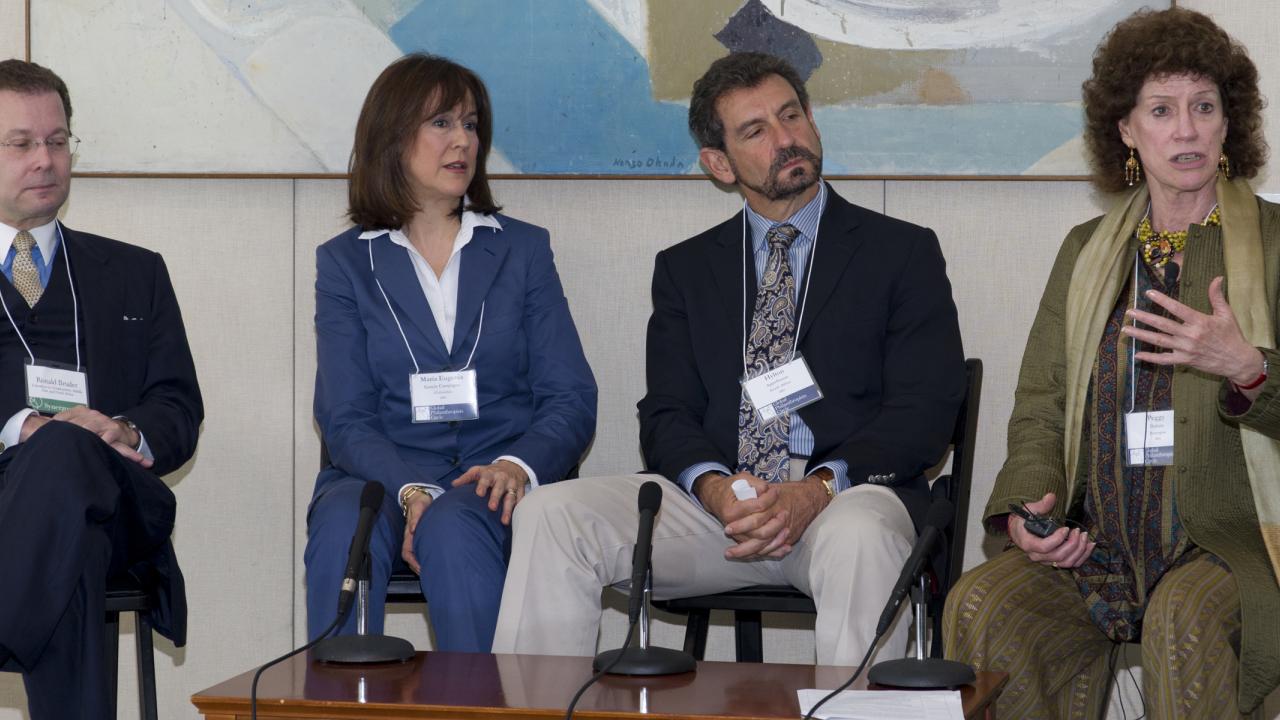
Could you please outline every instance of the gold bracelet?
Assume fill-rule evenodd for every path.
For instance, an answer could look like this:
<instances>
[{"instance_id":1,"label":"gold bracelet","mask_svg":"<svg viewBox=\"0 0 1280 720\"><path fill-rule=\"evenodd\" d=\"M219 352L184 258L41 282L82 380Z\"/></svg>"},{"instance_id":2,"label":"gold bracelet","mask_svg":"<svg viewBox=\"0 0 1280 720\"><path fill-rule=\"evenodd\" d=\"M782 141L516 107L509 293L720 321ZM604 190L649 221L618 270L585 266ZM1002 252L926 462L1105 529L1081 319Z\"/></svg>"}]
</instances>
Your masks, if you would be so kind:
<instances>
[{"instance_id":1,"label":"gold bracelet","mask_svg":"<svg viewBox=\"0 0 1280 720\"><path fill-rule=\"evenodd\" d=\"M409 487L401 492L399 500L403 515L407 518L408 514L408 503L417 494L429 494L423 487L414 485Z\"/></svg>"}]
</instances>

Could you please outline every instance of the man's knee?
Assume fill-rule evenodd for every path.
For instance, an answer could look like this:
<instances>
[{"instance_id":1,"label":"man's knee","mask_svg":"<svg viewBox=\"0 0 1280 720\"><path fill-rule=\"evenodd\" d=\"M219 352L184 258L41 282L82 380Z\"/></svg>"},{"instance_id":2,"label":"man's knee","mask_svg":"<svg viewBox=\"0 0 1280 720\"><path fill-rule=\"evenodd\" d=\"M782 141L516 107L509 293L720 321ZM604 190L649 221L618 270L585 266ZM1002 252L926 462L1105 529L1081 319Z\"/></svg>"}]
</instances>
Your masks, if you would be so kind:
<instances>
[{"instance_id":1,"label":"man's knee","mask_svg":"<svg viewBox=\"0 0 1280 720\"><path fill-rule=\"evenodd\" d=\"M522 527L533 527L547 523L550 518L561 517L567 513L573 513L573 507L581 503L582 499L581 495L573 490L586 490L590 481L575 479L559 482L538 488L526 495L514 510L512 521L512 532L519 532Z\"/></svg>"},{"instance_id":2,"label":"man's knee","mask_svg":"<svg viewBox=\"0 0 1280 720\"><path fill-rule=\"evenodd\" d=\"M899 499L888 489L870 485L857 487L843 492L824 513L831 512L830 517L819 516L821 522L815 522L805 539L813 543L816 551L832 545L847 557L861 552L882 553L887 548L897 549L905 559L914 540L914 532L909 515Z\"/></svg>"},{"instance_id":3,"label":"man's knee","mask_svg":"<svg viewBox=\"0 0 1280 720\"><path fill-rule=\"evenodd\" d=\"M78 507L97 508L93 514L110 513L118 495L117 483L102 481L111 476L112 450L94 433L71 423L58 421L47 423L20 445L18 455L8 464L6 482L22 482L30 485L32 491L38 493L41 505L48 505L59 515L76 514L71 510Z\"/></svg>"},{"instance_id":4,"label":"man's knee","mask_svg":"<svg viewBox=\"0 0 1280 720\"><path fill-rule=\"evenodd\" d=\"M114 452L94 433L72 423L59 421L53 421L45 424L20 445L19 458L23 464L41 468L66 467L77 462L104 465L112 459L108 453ZM84 474L58 473L49 475L47 481L59 481L66 480L79 481Z\"/></svg>"}]
</instances>

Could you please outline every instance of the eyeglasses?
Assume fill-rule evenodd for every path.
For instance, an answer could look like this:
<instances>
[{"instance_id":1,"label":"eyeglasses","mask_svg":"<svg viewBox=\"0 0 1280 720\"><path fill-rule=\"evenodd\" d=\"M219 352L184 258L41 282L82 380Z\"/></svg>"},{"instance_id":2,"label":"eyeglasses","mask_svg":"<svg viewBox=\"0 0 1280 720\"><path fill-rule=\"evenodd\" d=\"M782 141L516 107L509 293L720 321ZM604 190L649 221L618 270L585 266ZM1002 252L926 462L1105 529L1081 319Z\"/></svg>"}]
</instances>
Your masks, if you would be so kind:
<instances>
[{"instance_id":1,"label":"eyeglasses","mask_svg":"<svg viewBox=\"0 0 1280 720\"><path fill-rule=\"evenodd\" d=\"M41 146L45 147L51 155L59 156L75 154L80 143L80 139L72 135L62 137L56 137L40 140L22 138L6 142L0 142L0 148L4 148L9 155L17 157L24 156Z\"/></svg>"}]
</instances>

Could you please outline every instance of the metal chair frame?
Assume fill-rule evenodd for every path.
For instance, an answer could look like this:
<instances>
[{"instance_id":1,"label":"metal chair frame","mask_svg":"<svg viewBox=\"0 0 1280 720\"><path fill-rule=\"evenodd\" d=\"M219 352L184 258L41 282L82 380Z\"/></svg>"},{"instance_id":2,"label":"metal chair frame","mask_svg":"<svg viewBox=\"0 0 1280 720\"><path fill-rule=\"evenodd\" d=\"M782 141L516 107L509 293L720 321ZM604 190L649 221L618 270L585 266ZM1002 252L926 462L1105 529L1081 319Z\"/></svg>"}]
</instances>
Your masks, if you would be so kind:
<instances>
[{"instance_id":1,"label":"metal chair frame","mask_svg":"<svg viewBox=\"0 0 1280 720\"><path fill-rule=\"evenodd\" d=\"M115 716L115 705L118 695L118 661L120 622L120 612L133 612L135 616L135 640L136 644L139 706L143 720L158 720L152 627L147 614L151 607L149 595L136 581L126 578L109 581L106 593L105 642L105 663L108 684L113 689L111 715Z\"/></svg>"}]
</instances>

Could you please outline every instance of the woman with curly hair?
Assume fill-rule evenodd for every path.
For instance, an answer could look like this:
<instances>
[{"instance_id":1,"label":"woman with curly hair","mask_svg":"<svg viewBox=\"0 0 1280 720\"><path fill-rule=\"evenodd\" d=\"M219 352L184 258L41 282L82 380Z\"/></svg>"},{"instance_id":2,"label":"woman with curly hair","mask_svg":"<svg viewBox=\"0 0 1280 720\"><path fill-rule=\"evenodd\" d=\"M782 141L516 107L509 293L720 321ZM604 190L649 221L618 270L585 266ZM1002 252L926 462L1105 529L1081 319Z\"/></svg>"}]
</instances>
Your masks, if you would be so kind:
<instances>
[{"instance_id":1,"label":"woman with curly hair","mask_svg":"<svg viewBox=\"0 0 1280 720\"><path fill-rule=\"evenodd\" d=\"M1026 346L1008 436L1008 454L983 515L987 531L1008 534L1008 550L963 576L948 598L944 642L949 655L983 669L1010 673L1000 710L1015 718L1102 718L1120 642L1142 641L1144 699L1152 718L1225 718L1255 712L1280 679L1280 587L1276 586L1280 543L1280 381L1280 354L1275 350L1280 304L1280 206L1257 199L1248 183L1266 159L1257 71L1244 49L1203 14L1177 8L1140 12L1117 24L1095 53L1092 77L1084 84L1085 132L1097 187L1117 195L1109 213L1072 229L1059 251ZM1048 517L1058 526L1041 537L1024 514Z\"/></svg>"}]
</instances>

